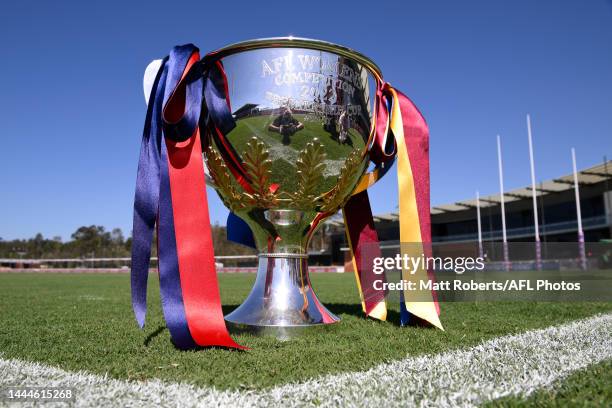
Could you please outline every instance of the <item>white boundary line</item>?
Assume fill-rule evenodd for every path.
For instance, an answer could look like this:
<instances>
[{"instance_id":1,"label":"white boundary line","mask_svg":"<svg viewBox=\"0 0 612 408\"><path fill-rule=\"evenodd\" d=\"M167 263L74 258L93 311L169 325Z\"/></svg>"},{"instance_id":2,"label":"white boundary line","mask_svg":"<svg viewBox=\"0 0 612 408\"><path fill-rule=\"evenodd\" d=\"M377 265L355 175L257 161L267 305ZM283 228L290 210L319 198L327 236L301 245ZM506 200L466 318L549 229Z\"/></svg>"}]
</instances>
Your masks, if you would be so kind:
<instances>
[{"instance_id":1,"label":"white boundary line","mask_svg":"<svg viewBox=\"0 0 612 408\"><path fill-rule=\"evenodd\" d=\"M539 388L546 387L575 371L612 357L612 314L597 316L563 325L490 340L470 349L446 352L441 354L406 358L402 360L377 366L367 371L329 375L299 383L289 384L261 391L222 391L185 384L175 384L154 380L139 382L124 381L82 372L69 372L37 363L0 359L0 386L75 387L77 392L76 406L171 406L175 407L210 406L252 407L317 405L324 406L470 406L508 395L525 396Z\"/></svg>"}]
</instances>

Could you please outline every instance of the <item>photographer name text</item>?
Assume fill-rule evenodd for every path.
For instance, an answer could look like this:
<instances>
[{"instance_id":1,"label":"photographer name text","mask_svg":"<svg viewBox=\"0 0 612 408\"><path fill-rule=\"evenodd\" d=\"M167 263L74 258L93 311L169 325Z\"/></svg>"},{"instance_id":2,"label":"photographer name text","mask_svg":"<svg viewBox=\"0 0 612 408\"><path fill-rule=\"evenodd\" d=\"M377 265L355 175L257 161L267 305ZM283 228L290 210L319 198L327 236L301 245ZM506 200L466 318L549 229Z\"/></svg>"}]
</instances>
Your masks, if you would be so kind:
<instances>
[{"instance_id":1,"label":"photographer name text","mask_svg":"<svg viewBox=\"0 0 612 408\"><path fill-rule=\"evenodd\" d=\"M544 279L537 280L517 279L495 280L494 281L482 282L474 280L445 280L435 281L424 279L426 280L402 280L398 282L386 282L382 280L375 280L372 287L376 290L403 291L491 291L499 292L516 291L581 291L581 282L555 281L554 282Z\"/></svg>"}]
</instances>

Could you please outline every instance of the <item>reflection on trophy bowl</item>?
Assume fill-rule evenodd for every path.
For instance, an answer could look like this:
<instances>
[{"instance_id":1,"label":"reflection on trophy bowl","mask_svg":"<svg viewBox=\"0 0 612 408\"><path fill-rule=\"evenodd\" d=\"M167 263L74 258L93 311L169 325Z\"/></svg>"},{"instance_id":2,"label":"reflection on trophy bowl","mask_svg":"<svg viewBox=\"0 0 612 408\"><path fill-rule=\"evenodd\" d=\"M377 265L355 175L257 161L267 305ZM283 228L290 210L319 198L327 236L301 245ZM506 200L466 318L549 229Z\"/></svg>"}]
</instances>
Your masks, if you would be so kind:
<instances>
[{"instance_id":1,"label":"reflection on trophy bowl","mask_svg":"<svg viewBox=\"0 0 612 408\"><path fill-rule=\"evenodd\" d=\"M259 267L254 287L245 302L225 318L231 328L259 332L270 332L281 337L289 336L302 327L332 323L339 320L320 303L311 287L307 266L307 248L309 239L324 219L336 213L348 200L367 168L373 118L376 80L381 76L375 64L362 55L342 47L319 41L287 38L245 42L230 46L210 54L205 59L221 62L225 74L227 97L236 126L225 134L210 135L211 145L205 152L206 163L216 190L226 206L246 222L252 231L259 254Z\"/></svg>"}]
</instances>

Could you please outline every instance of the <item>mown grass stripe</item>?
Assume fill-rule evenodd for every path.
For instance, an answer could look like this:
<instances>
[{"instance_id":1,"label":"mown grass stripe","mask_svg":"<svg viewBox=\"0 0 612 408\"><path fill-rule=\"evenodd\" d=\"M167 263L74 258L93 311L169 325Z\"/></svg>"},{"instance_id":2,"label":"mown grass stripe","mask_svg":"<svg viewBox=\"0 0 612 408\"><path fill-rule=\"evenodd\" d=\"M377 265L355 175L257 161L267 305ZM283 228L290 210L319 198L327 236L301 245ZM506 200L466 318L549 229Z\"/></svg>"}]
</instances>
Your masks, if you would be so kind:
<instances>
[{"instance_id":1,"label":"mown grass stripe","mask_svg":"<svg viewBox=\"0 0 612 408\"><path fill-rule=\"evenodd\" d=\"M276 405L289 406L317 405L324 406L471 406L509 395L526 396L539 388L548 386L573 372L612 357L612 314L605 314L563 325L494 339L468 349L418 357L410 357L399 361L379 365L367 371L329 375L303 382L284 385L261 391L221 391L211 388L200 388L187 384L171 384L156 380L140 382L121 381L87 373L75 373L35 363L23 362L19 360L0 360L0 385L60 386L77 388L77 405L84 406L112 405L131 406L266 406Z\"/></svg>"}]
</instances>

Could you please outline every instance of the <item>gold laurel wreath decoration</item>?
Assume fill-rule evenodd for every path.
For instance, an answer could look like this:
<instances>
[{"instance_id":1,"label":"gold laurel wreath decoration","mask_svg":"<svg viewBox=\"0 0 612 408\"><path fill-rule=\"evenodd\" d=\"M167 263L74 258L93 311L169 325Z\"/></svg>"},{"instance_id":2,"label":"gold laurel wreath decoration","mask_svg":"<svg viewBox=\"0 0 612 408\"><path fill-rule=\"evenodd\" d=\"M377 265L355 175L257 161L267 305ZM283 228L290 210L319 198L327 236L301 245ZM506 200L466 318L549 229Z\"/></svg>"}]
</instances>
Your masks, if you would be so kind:
<instances>
[{"instance_id":1,"label":"gold laurel wreath decoration","mask_svg":"<svg viewBox=\"0 0 612 408\"><path fill-rule=\"evenodd\" d=\"M247 148L243 153L242 157L245 165L246 174L254 191L253 196L256 202L256 206L262 208L273 208L277 203L277 191L272 192L270 189L271 183L270 179L272 174L272 162L269 158L269 152L265 143L254 136L247 144Z\"/></svg>"},{"instance_id":2,"label":"gold laurel wreath decoration","mask_svg":"<svg viewBox=\"0 0 612 408\"><path fill-rule=\"evenodd\" d=\"M326 167L324 161L326 157L323 146L316 138L309 142L306 146L299 154L296 164L298 181L296 193L290 194L292 200L291 203L292 207L301 208L310 206L316 201L317 195L317 187L323 177L323 173Z\"/></svg>"}]
</instances>

